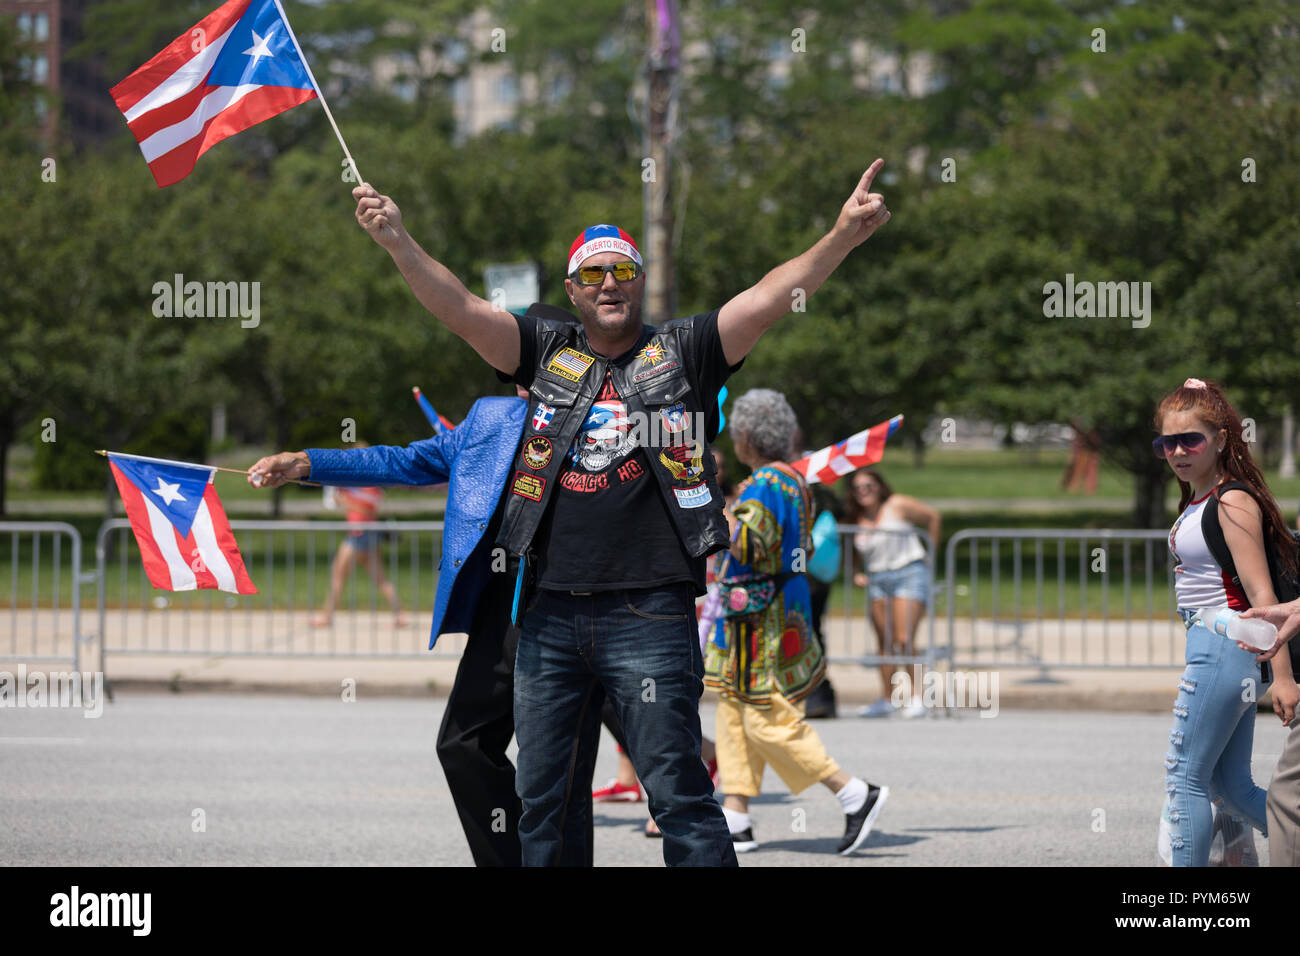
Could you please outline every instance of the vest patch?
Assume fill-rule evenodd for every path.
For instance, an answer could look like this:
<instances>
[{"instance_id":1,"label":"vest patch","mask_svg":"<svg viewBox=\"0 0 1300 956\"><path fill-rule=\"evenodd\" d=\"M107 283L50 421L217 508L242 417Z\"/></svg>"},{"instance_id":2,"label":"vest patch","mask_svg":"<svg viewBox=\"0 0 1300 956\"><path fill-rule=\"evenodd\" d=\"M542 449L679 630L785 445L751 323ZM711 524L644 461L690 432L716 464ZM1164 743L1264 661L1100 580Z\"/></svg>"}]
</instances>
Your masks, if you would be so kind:
<instances>
[{"instance_id":1,"label":"vest patch","mask_svg":"<svg viewBox=\"0 0 1300 956\"><path fill-rule=\"evenodd\" d=\"M683 402L678 402L672 405L662 408L659 413L664 431L675 434L684 431L689 427L690 421Z\"/></svg>"},{"instance_id":2,"label":"vest patch","mask_svg":"<svg viewBox=\"0 0 1300 956\"><path fill-rule=\"evenodd\" d=\"M533 417L532 422L534 429L538 431L545 430L550 423L555 413L555 408L545 403L539 403Z\"/></svg>"},{"instance_id":3,"label":"vest patch","mask_svg":"<svg viewBox=\"0 0 1300 956\"><path fill-rule=\"evenodd\" d=\"M554 356L546 367L548 371L575 382L579 381L595 361L594 357L585 354L575 349L566 347Z\"/></svg>"},{"instance_id":4,"label":"vest patch","mask_svg":"<svg viewBox=\"0 0 1300 956\"><path fill-rule=\"evenodd\" d=\"M689 509L703 507L709 504L712 499L710 490L705 482L694 486L685 488L673 488L678 504L683 508Z\"/></svg>"},{"instance_id":5,"label":"vest patch","mask_svg":"<svg viewBox=\"0 0 1300 956\"><path fill-rule=\"evenodd\" d=\"M638 371L631 376L631 380L637 384L679 368L679 364L673 360L667 360L651 367Z\"/></svg>"},{"instance_id":6,"label":"vest patch","mask_svg":"<svg viewBox=\"0 0 1300 956\"><path fill-rule=\"evenodd\" d=\"M659 460L668 470L675 480L681 482L693 482L703 477L704 471L702 462L704 450L703 442L697 442L691 445L678 445L670 446L660 453Z\"/></svg>"},{"instance_id":7,"label":"vest patch","mask_svg":"<svg viewBox=\"0 0 1300 956\"><path fill-rule=\"evenodd\" d=\"M515 477L512 489L513 494L535 501L540 502L542 498L542 494L546 484L547 479L521 471L517 471Z\"/></svg>"},{"instance_id":8,"label":"vest patch","mask_svg":"<svg viewBox=\"0 0 1300 956\"><path fill-rule=\"evenodd\" d=\"M548 465L552 458L553 448L551 441L545 437L535 436L526 442L523 451L523 461L526 466L534 470L542 470Z\"/></svg>"},{"instance_id":9,"label":"vest patch","mask_svg":"<svg viewBox=\"0 0 1300 956\"><path fill-rule=\"evenodd\" d=\"M640 360L641 367L655 367L666 359L667 355L667 351L665 347L657 341L652 341L639 351L637 356Z\"/></svg>"}]
</instances>

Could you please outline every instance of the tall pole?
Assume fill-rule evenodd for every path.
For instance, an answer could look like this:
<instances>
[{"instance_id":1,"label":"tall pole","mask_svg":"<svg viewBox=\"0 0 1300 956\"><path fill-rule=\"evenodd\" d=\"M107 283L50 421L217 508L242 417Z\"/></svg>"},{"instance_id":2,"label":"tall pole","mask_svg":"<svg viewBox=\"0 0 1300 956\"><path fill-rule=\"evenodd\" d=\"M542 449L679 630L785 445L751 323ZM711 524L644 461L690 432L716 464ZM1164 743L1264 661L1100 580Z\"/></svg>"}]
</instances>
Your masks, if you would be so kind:
<instances>
[{"instance_id":1,"label":"tall pole","mask_svg":"<svg viewBox=\"0 0 1300 956\"><path fill-rule=\"evenodd\" d=\"M1282 454L1280 464L1280 478L1293 478L1296 474L1295 441L1295 421L1293 407L1289 404L1283 408L1282 439Z\"/></svg>"},{"instance_id":2,"label":"tall pole","mask_svg":"<svg viewBox=\"0 0 1300 956\"><path fill-rule=\"evenodd\" d=\"M671 148L676 118L676 76L679 65L680 36L676 0L646 0L646 17L648 30L647 113L644 135L645 151L642 166L643 192L643 239L646 254L647 286L646 320L654 325L672 319L676 314L675 275L672 250L673 218L670 197Z\"/></svg>"}]
</instances>

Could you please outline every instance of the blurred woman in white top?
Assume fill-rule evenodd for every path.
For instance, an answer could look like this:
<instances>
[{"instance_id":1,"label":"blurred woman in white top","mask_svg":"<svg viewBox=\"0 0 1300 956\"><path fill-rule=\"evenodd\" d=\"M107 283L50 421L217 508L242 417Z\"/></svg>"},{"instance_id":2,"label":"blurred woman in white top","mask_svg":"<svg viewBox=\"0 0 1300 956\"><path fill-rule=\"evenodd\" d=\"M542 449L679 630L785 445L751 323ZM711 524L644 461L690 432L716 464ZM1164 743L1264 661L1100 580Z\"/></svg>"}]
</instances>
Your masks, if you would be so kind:
<instances>
[{"instance_id":1,"label":"blurred woman in white top","mask_svg":"<svg viewBox=\"0 0 1300 956\"><path fill-rule=\"evenodd\" d=\"M940 513L915 498L893 493L881 474L874 469L861 469L852 475L846 521L859 527L853 546L854 586L868 588L872 626L877 636L881 654L912 655L915 651L915 637L929 598L930 576L927 552L914 528L924 527L937 547L941 528ZM900 709L907 718L926 714L920 694L920 667L914 667L910 679L905 671L897 678L894 665L880 665L885 696L859 712L863 716L889 716L895 709L893 697L907 702Z\"/></svg>"}]
</instances>

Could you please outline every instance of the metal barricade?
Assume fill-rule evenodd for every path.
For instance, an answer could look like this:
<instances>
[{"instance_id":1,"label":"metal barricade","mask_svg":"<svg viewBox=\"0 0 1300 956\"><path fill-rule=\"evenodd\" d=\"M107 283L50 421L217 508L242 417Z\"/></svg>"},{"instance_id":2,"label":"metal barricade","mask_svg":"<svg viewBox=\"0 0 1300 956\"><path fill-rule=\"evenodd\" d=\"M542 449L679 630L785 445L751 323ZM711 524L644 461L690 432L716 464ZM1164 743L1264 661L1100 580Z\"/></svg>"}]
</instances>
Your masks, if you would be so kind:
<instances>
[{"instance_id":1,"label":"metal barricade","mask_svg":"<svg viewBox=\"0 0 1300 956\"><path fill-rule=\"evenodd\" d=\"M442 638L432 652L427 649L441 550L442 521L290 521L232 520L230 524L257 595L239 595L210 589L174 592L151 588L127 519L111 519L100 527L96 543L99 633L104 654L169 655L173 654L313 658L400 658L459 657L464 639ZM322 613L343 543L357 541L352 532L369 533L358 547L350 543L352 560L328 626L312 620ZM384 585L391 585L398 609L391 607Z\"/></svg>"},{"instance_id":2,"label":"metal barricade","mask_svg":"<svg viewBox=\"0 0 1300 956\"><path fill-rule=\"evenodd\" d=\"M74 672L80 671L82 645L88 638L81 633L81 586L93 580L93 576L81 572L81 538L75 526L61 522L0 522L0 543L9 535L9 545L0 556L0 566L8 565L0 575L0 594L8 594L0 609L0 661L14 661L69 664Z\"/></svg>"},{"instance_id":3,"label":"metal barricade","mask_svg":"<svg viewBox=\"0 0 1300 956\"><path fill-rule=\"evenodd\" d=\"M840 537L841 563L839 577L830 586L839 593L828 597L827 615L823 623L823 636L827 658L831 663L858 663L866 666L931 664L944 648L935 641L935 598L937 589L934 571L936 562L933 543L925 529L872 529L842 523L836 527ZM917 537L927 552L926 567L927 587L923 621L905 629L922 639L921 646L909 641L904 653L890 652L892 640L880 634L880 627L872 618L873 609L868 587L861 587L854 583L854 551L860 543L865 544L872 537ZM883 605L885 632L893 635L895 623L894 601L884 600ZM837 604L840 614L829 613Z\"/></svg>"},{"instance_id":4,"label":"metal barricade","mask_svg":"<svg viewBox=\"0 0 1300 956\"><path fill-rule=\"evenodd\" d=\"M160 592L150 586L126 519L105 521L97 537L95 574L80 573L80 539L72 525L49 522L0 523L0 549L5 531L10 534L7 575L11 600L0 608L0 658L80 662L80 585L96 579L100 643L103 653L311 657L428 658L427 642L441 549L442 522L231 521L258 595L206 591ZM945 661L948 668L1161 668L1182 666L1182 627L1173 612L1172 568L1164 531L971 529L956 533L947 544L944 582L935 582L933 558L928 560L924 626L902 654L880 646L868 591L853 582L853 551L860 535L914 534L933 552L925 530L866 529L840 524L841 574L830 586L823 628L827 656L832 662L903 667ZM406 622L399 628L382 590L366 570L353 566L329 627L310 626L330 590L330 565L352 531L376 532L390 539L363 549L393 587ZM432 657L458 657L464 641L450 636L440 639ZM936 639L935 604L945 594L947 640Z\"/></svg>"},{"instance_id":5,"label":"metal barricade","mask_svg":"<svg viewBox=\"0 0 1300 956\"><path fill-rule=\"evenodd\" d=\"M1165 532L1158 530L1059 530L969 529L956 533L948 542L946 553L948 656L952 668L1163 668L1181 666L1184 629L1174 612L1173 570ZM963 547L966 561L958 560Z\"/></svg>"}]
</instances>

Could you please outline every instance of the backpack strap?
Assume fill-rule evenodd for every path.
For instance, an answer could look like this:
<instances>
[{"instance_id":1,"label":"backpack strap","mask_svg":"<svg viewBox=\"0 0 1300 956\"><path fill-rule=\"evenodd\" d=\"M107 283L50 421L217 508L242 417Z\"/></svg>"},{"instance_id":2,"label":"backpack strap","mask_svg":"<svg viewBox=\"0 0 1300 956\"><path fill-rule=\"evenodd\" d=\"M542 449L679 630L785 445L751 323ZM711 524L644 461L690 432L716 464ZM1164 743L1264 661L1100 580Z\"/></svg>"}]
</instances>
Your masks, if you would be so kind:
<instances>
[{"instance_id":1,"label":"backpack strap","mask_svg":"<svg viewBox=\"0 0 1300 956\"><path fill-rule=\"evenodd\" d=\"M1201 530L1212 556L1218 564L1240 588L1241 584L1237 576L1235 565L1222 530L1218 512L1218 496L1211 490L1201 518ZM1254 498L1253 490L1244 482L1231 481L1215 489L1221 494L1230 490L1244 490Z\"/></svg>"}]
</instances>

